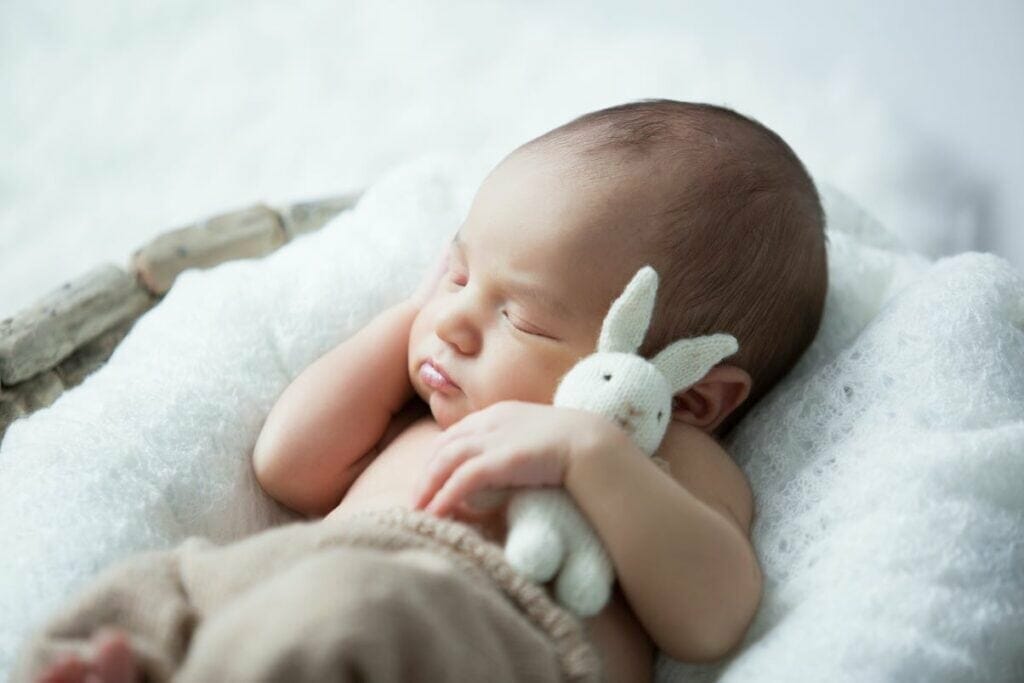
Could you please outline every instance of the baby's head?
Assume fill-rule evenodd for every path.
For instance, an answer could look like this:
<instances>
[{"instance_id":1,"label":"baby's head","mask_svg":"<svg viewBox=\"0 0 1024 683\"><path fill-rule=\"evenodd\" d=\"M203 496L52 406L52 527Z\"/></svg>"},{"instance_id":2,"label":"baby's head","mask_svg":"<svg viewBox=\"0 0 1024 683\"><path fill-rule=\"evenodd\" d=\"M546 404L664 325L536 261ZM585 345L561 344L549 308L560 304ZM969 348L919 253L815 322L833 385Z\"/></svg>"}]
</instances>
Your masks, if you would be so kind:
<instances>
[{"instance_id":1,"label":"baby's head","mask_svg":"<svg viewBox=\"0 0 1024 683\"><path fill-rule=\"evenodd\" d=\"M678 338L723 332L736 336L741 349L677 397L673 417L721 437L791 368L813 339L821 318L827 284L823 211L812 181L793 151L770 129L725 108L657 99L622 105L584 115L516 149L485 178L453 243L448 272L412 325L408 357L411 382L443 428L468 414L504 399L550 403L559 380L579 359L593 352L607 309L640 267L650 263L661 276L655 312L640 353L649 358ZM454 383L435 390L420 366L430 358Z\"/></svg>"}]
</instances>

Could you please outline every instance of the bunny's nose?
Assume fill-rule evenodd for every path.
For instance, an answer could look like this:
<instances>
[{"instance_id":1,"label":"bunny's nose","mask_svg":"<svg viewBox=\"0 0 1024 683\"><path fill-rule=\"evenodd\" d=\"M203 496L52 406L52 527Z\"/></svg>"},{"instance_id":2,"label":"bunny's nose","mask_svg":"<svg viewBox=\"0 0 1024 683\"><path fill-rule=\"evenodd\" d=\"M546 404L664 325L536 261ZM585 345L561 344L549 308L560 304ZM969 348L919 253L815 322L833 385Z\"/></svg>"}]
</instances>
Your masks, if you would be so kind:
<instances>
[{"instance_id":1,"label":"bunny's nose","mask_svg":"<svg viewBox=\"0 0 1024 683\"><path fill-rule=\"evenodd\" d=\"M632 419L638 417L642 414L632 403L628 403L624 406L626 410L626 417L622 416L620 413L616 413L615 420L624 430L631 434L635 431L636 426Z\"/></svg>"}]
</instances>

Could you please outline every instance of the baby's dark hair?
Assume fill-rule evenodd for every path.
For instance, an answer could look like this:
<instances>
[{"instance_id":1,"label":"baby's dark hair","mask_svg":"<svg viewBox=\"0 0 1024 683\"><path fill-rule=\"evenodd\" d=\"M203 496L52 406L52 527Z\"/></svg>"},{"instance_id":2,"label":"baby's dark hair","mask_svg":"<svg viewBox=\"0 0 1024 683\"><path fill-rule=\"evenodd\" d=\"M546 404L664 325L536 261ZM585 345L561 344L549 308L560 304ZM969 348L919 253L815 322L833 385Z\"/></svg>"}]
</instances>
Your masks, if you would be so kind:
<instances>
[{"instance_id":1,"label":"baby's dark hair","mask_svg":"<svg viewBox=\"0 0 1024 683\"><path fill-rule=\"evenodd\" d=\"M817 335L828 283L823 209L815 185L801 161L780 136L756 121L727 108L713 105L654 99L620 105L585 114L524 145L573 151L593 168L610 159L658 164L658 177L667 179L666 205L653 212L649 226L639 226L636 237L661 277L652 325L639 352L648 358L675 339L719 332L734 334L740 345L739 353L722 361L745 369L754 381L748 398L714 432L723 437L793 366Z\"/></svg>"}]
</instances>

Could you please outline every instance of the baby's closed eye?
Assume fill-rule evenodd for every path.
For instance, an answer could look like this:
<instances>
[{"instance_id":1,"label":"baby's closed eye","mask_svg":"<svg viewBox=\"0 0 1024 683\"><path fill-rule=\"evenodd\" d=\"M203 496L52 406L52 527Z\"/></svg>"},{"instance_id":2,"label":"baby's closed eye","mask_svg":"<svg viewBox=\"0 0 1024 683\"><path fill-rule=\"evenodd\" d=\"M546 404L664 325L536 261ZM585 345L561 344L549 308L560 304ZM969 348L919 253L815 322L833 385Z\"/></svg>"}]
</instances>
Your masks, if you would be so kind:
<instances>
[{"instance_id":1,"label":"baby's closed eye","mask_svg":"<svg viewBox=\"0 0 1024 683\"><path fill-rule=\"evenodd\" d=\"M503 310L502 314L514 328L523 333L549 339L556 339L530 323L525 321L515 314L511 313L507 310Z\"/></svg>"}]
</instances>

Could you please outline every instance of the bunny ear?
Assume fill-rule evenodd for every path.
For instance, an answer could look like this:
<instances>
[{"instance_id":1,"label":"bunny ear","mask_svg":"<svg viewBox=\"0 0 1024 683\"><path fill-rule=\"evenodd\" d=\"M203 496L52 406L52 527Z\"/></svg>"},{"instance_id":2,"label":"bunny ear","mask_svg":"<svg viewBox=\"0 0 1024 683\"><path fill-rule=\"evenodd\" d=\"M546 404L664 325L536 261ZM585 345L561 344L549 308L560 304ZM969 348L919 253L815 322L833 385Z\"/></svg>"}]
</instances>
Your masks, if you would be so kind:
<instances>
[{"instance_id":1,"label":"bunny ear","mask_svg":"<svg viewBox=\"0 0 1024 683\"><path fill-rule=\"evenodd\" d=\"M635 274L622 293L612 304L602 326L598 343L598 351L633 353L639 348L646 334L653 310L658 283L658 275L652 267L644 266Z\"/></svg>"},{"instance_id":2,"label":"bunny ear","mask_svg":"<svg viewBox=\"0 0 1024 683\"><path fill-rule=\"evenodd\" d=\"M722 359L738 351L738 343L732 335L720 333L676 341L658 353L651 362L665 375L673 394L694 384Z\"/></svg>"}]
</instances>

